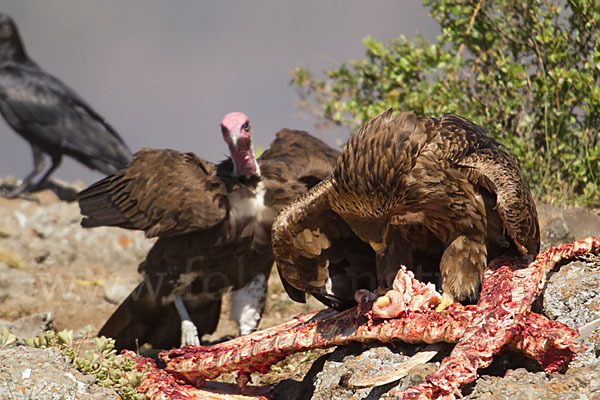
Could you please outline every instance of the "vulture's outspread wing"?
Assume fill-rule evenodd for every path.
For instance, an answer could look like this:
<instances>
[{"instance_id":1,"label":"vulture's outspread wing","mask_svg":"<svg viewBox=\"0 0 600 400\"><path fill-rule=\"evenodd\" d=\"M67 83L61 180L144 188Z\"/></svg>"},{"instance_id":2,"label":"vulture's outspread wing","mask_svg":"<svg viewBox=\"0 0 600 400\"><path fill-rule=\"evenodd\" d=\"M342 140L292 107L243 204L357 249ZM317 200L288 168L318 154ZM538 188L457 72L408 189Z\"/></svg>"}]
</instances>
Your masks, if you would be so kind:
<instances>
[{"instance_id":1,"label":"vulture's outspread wing","mask_svg":"<svg viewBox=\"0 0 600 400\"><path fill-rule=\"evenodd\" d=\"M263 175L275 179L290 181L298 180L305 183L310 187L331 174L332 168L340 154L338 150L332 148L320 140L303 131L283 129L277 133L276 138L268 149L259 157L259 161Z\"/></svg>"},{"instance_id":2,"label":"vulture's outspread wing","mask_svg":"<svg viewBox=\"0 0 600 400\"><path fill-rule=\"evenodd\" d=\"M359 289L373 289L377 284L374 251L357 237L346 222L330 208L328 194L332 187L332 178L328 178L320 183L304 194L279 214L273 225L272 233L273 239L273 249L280 275L285 282L302 291L311 293L328 305L337 309L350 307L354 301L354 292ZM288 294L296 301L303 301L304 297L293 295L288 290Z\"/></svg>"},{"instance_id":3,"label":"vulture's outspread wing","mask_svg":"<svg viewBox=\"0 0 600 400\"><path fill-rule=\"evenodd\" d=\"M84 227L107 226L116 226L129 229L144 230L147 237L178 235L211 228L222 222L227 214L227 189L214 164L201 159L192 153L182 153L171 150L144 149L134 154L134 159L128 167L90 186L78 195L82 215L86 216L81 223Z\"/></svg>"},{"instance_id":4,"label":"vulture's outspread wing","mask_svg":"<svg viewBox=\"0 0 600 400\"><path fill-rule=\"evenodd\" d=\"M225 289L233 288L231 315L244 335L257 328L265 304L268 276L274 261L271 239L272 223L279 211L332 171L338 152L305 132L288 130L281 131L269 149L256 162L252 149L250 122L242 113L230 113L222 121L222 132L231 152L231 159L214 166L192 154L166 150L144 150L134 155L134 160L127 168L91 186L79 195L80 210L87 218L81 223L86 227L109 225L144 230L149 238L157 235L158 239L138 269L144 273L144 279L102 327L99 334L115 338L117 348L135 348L137 342L148 342L156 348L168 348L180 345L180 333L186 338L186 321L195 325L199 336L215 331L220 314L221 296ZM181 327L177 310L184 320ZM191 343L182 339L182 345ZM288 287L291 292L298 290Z\"/></svg>"},{"instance_id":5,"label":"vulture's outspread wing","mask_svg":"<svg viewBox=\"0 0 600 400\"><path fill-rule=\"evenodd\" d=\"M269 149L264 152L259 159L261 170L265 178L265 183L268 189L265 195L265 203L273 213L268 217L269 224L267 228L270 234L271 224L281 209L289 204L302 194L330 175L340 152L330 147L320 140L303 131L282 129L277 134ZM305 302L304 293L289 284L286 280L282 279L283 286L290 297L296 301Z\"/></svg>"}]
</instances>

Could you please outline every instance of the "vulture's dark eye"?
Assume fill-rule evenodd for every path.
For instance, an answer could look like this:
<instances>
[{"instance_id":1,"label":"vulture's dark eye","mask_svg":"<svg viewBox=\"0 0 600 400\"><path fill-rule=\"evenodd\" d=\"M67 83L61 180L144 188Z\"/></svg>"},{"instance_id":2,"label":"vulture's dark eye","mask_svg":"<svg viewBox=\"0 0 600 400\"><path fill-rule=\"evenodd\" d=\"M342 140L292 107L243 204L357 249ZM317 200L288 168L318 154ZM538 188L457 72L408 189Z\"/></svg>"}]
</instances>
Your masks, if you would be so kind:
<instances>
[{"instance_id":1,"label":"vulture's dark eye","mask_svg":"<svg viewBox=\"0 0 600 400\"><path fill-rule=\"evenodd\" d=\"M246 121L242 127L243 130L247 132L249 131L249 126L250 128L249 121Z\"/></svg>"}]
</instances>

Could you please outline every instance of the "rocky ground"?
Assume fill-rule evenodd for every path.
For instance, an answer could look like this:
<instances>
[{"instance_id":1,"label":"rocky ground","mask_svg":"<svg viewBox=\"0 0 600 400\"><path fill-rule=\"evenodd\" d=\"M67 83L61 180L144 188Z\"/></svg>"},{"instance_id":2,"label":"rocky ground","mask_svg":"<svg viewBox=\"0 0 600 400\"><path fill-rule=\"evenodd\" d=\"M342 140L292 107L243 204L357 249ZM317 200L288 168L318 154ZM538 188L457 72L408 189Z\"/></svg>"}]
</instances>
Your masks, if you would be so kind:
<instances>
[{"instance_id":1,"label":"rocky ground","mask_svg":"<svg viewBox=\"0 0 600 400\"><path fill-rule=\"evenodd\" d=\"M19 337L32 337L46 329L74 329L76 336L95 333L120 302L138 282L137 265L153 243L141 233L114 228L81 229L77 203L59 200L71 197L82 185L37 192L32 200L9 200L0 198L0 329L5 326ZM394 386L415 384L434 368L441 356L413 370L404 380L376 388L356 389L348 382L351 376L373 370L383 372L412 355L419 348L413 345L379 346L353 345L331 351L316 351L296 355L276 365L270 374L254 377L254 383L274 385L274 397L284 399L377 399ZM588 351L580 355L564 375L547 376L531 363L515 355L500 356L463 394L472 399L600 399L600 332L588 338ZM0 399L95 399L116 397L114 393L94 386L89 378L72 369L58 351L12 346L0 349ZM568 264L552 276L538 307L548 316L576 328L600 317L600 260L591 258ZM596 213L580 208L563 209L541 204L538 209L543 233L543 247L591 235L600 236L600 218ZM306 305L293 303L288 299L275 274L271 278L267 308L261 327L268 327L287 320L297 313L321 309L321 304L311 299ZM218 330L206 340L214 341L236 333L236 328L228 315L226 300Z\"/></svg>"}]
</instances>

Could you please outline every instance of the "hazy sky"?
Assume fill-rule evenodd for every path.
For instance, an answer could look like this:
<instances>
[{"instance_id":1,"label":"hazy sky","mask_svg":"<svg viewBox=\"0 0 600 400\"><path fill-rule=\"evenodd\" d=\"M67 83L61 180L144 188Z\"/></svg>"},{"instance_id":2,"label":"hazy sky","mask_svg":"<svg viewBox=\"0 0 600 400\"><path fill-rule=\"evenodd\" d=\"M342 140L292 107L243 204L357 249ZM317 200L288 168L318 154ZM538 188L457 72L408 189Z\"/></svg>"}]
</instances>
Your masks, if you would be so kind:
<instances>
[{"instance_id":1,"label":"hazy sky","mask_svg":"<svg viewBox=\"0 0 600 400\"><path fill-rule=\"evenodd\" d=\"M296 106L298 99L289 82L291 69L302 64L317 73L346 61L364 57L363 38L368 35L382 41L404 34L412 39L418 31L432 40L437 33L437 26L419 1L384 0L312 0L294 1L272 0L247 1L221 0L209 1L193 0L2 0L0 12L13 16L29 54L41 67L65 82L113 125L134 152L142 147L167 148L193 152L213 162L221 161L227 153L218 125L228 111L246 112L253 124L256 145L267 147L277 131L283 127L315 131L313 117L300 112ZM9 174L22 178L33 168L30 146L8 127L0 117L0 177ZM61 168L53 176L68 180L83 179L88 185L102 176L65 157ZM323 131L321 137L331 144L335 143L333 132Z\"/></svg>"}]
</instances>

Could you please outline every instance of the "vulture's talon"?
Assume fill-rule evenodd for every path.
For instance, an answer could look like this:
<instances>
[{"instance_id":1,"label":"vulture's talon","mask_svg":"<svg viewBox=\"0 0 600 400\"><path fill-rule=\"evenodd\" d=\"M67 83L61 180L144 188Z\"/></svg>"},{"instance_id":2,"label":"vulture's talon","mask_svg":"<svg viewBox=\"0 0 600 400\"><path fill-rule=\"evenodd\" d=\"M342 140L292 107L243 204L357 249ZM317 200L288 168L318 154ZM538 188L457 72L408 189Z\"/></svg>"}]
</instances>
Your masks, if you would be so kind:
<instances>
[{"instance_id":1,"label":"vulture's talon","mask_svg":"<svg viewBox=\"0 0 600 400\"><path fill-rule=\"evenodd\" d=\"M199 343L203 335L215 332L221 313L222 293L232 287L232 316L242 333L249 333L256 329L263 313L267 290L267 279L273 264L271 227L280 210L331 173L339 152L306 132L283 128L258 160L253 154L251 123L245 113L235 112L226 115L221 122L220 133L230 149L230 157L217 165L192 154L170 150L146 149L136 152L128 166L92 185L77 195L85 227L108 226L144 230L146 237L158 238L138 270L144 274L144 278L104 324L98 335L115 338L115 349L136 349L138 343L164 349ZM317 229L315 239L308 230L307 247L320 251L329 245ZM180 325L183 320L181 336L173 326ZM295 298L304 298L302 293Z\"/></svg>"},{"instance_id":2,"label":"vulture's talon","mask_svg":"<svg viewBox=\"0 0 600 400\"><path fill-rule=\"evenodd\" d=\"M450 306L455 303L453 297L449 295L443 294L440 302L437 306L435 310L435 312L439 312L443 311Z\"/></svg>"},{"instance_id":3,"label":"vulture's talon","mask_svg":"<svg viewBox=\"0 0 600 400\"><path fill-rule=\"evenodd\" d=\"M199 346L200 342L198 332L196 327L192 321L186 320L181 321L181 347L192 346Z\"/></svg>"},{"instance_id":4,"label":"vulture's talon","mask_svg":"<svg viewBox=\"0 0 600 400\"><path fill-rule=\"evenodd\" d=\"M375 303L378 307L383 308L388 307L391 302L388 296L380 296L375 302Z\"/></svg>"}]
</instances>

